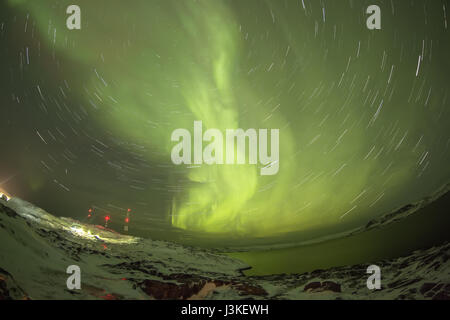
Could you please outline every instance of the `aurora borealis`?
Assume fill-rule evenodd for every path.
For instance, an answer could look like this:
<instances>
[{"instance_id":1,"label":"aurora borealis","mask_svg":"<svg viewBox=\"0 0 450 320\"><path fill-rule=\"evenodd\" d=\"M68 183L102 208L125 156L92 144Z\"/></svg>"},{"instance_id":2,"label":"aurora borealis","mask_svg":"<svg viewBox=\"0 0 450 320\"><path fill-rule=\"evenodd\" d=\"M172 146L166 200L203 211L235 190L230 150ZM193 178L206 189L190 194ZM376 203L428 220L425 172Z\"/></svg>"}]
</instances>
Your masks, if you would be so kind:
<instances>
[{"instance_id":1,"label":"aurora borealis","mask_svg":"<svg viewBox=\"0 0 450 320\"><path fill-rule=\"evenodd\" d=\"M93 207L97 215L111 214L111 226L120 229L127 207L134 209L129 231L141 236L174 238L181 232L243 239L278 236L291 232L318 234L323 230L336 233L365 223L372 218L433 193L449 180L450 60L449 8L447 1L314 1L310 0L252 1L56 1L9 0L2 7L0 18L1 107L0 130L2 157L0 169L0 189L34 202L57 215L84 218L88 208ZM173 165L170 156L172 148L171 133L178 128L192 128L193 122L201 120L205 129L267 128L279 130L280 161L277 175L260 175L260 165ZM367 30L365 9L372 4L381 6L382 30ZM65 9L71 4L80 5L82 19L81 30L67 30Z\"/></svg>"}]
</instances>

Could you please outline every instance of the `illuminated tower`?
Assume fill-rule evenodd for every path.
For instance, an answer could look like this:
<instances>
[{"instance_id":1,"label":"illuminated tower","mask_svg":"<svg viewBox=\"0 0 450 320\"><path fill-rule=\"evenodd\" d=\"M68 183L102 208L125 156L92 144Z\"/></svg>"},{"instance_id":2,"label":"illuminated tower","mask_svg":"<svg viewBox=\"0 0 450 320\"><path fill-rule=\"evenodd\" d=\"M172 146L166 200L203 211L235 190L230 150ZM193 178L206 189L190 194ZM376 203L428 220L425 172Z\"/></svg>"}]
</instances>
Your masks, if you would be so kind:
<instances>
[{"instance_id":1,"label":"illuminated tower","mask_svg":"<svg viewBox=\"0 0 450 320\"><path fill-rule=\"evenodd\" d=\"M128 209L126 215L126 217L124 221L125 222L124 227L124 231L127 232L128 232L129 228L128 230L128 224L130 219L129 215L130 216L131 209Z\"/></svg>"},{"instance_id":2,"label":"illuminated tower","mask_svg":"<svg viewBox=\"0 0 450 320\"><path fill-rule=\"evenodd\" d=\"M88 216L87 216L89 220L92 218L93 214L93 210L91 207L88 211Z\"/></svg>"},{"instance_id":3,"label":"illuminated tower","mask_svg":"<svg viewBox=\"0 0 450 320\"><path fill-rule=\"evenodd\" d=\"M109 227L108 226L108 223L110 219L110 216L108 215L106 216L105 217L105 228Z\"/></svg>"}]
</instances>

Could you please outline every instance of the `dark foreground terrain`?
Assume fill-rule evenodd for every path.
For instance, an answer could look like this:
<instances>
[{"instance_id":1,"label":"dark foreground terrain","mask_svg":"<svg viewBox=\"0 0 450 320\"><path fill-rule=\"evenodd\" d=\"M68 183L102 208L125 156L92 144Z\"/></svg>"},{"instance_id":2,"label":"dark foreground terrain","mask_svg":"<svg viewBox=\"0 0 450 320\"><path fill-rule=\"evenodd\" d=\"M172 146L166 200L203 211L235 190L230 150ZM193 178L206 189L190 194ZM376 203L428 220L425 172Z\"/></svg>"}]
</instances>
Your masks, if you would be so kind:
<instances>
[{"instance_id":1,"label":"dark foreground terrain","mask_svg":"<svg viewBox=\"0 0 450 320\"><path fill-rule=\"evenodd\" d=\"M14 198L9 201L0 200L0 299L218 299L450 299L450 243L414 252L407 256L389 260L376 261L362 265L345 266L301 274L245 277L242 272L250 267L239 260L204 249L183 246L168 242L137 238L116 233L97 226L88 225L66 218L57 218L22 200ZM382 273L380 290L369 290L366 285L367 276L366 269L371 264L379 265ZM65 272L69 265L78 265L81 270L81 290L69 290L65 283L70 275Z\"/></svg>"}]
</instances>

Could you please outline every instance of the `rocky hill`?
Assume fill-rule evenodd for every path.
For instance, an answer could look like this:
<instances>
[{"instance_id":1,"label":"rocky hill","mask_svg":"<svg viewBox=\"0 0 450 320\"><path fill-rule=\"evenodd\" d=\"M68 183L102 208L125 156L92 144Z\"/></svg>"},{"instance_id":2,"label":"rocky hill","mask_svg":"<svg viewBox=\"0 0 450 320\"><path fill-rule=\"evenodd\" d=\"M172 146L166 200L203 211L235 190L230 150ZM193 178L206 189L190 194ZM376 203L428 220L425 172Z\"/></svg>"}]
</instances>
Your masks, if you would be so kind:
<instances>
[{"instance_id":1,"label":"rocky hill","mask_svg":"<svg viewBox=\"0 0 450 320\"><path fill-rule=\"evenodd\" d=\"M367 276L366 269L369 264L340 267L301 274L246 277L241 271L251 267L238 260L205 249L188 247L168 242L137 238L120 234L100 227L81 223L72 219L55 217L45 211L17 198L0 200L0 299L298 299L450 299L450 243L445 244L395 259L375 262L382 269L382 288L378 290L369 290L366 285ZM81 290L69 290L65 284L69 275L65 272L69 265L78 265L81 270Z\"/></svg>"}]
</instances>

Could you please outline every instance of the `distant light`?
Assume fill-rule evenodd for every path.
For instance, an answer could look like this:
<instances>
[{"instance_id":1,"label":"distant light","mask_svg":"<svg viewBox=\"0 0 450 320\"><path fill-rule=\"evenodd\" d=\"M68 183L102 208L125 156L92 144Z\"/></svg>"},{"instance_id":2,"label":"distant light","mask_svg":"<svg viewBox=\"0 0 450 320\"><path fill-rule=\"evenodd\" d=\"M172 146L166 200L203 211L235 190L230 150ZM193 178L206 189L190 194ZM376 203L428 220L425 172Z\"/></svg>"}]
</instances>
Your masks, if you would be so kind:
<instances>
[{"instance_id":1,"label":"distant light","mask_svg":"<svg viewBox=\"0 0 450 320\"><path fill-rule=\"evenodd\" d=\"M0 199L6 199L6 201L9 201L11 198L11 196L10 196L4 192L2 192L4 191L0 192Z\"/></svg>"},{"instance_id":2,"label":"distant light","mask_svg":"<svg viewBox=\"0 0 450 320\"><path fill-rule=\"evenodd\" d=\"M92 213L92 209L89 209L88 212L91 213Z\"/></svg>"},{"instance_id":3,"label":"distant light","mask_svg":"<svg viewBox=\"0 0 450 320\"><path fill-rule=\"evenodd\" d=\"M88 217L89 218L93 215L89 214Z\"/></svg>"},{"instance_id":4,"label":"distant light","mask_svg":"<svg viewBox=\"0 0 450 320\"><path fill-rule=\"evenodd\" d=\"M129 223L129 218L127 216L125 219L126 224L127 223Z\"/></svg>"},{"instance_id":5,"label":"distant light","mask_svg":"<svg viewBox=\"0 0 450 320\"><path fill-rule=\"evenodd\" d=\"M131 209L126 210L129 212L131 212Z\"/></svg>"},{"instance_id":6,"label":"distant light","mask_svg":"<svg viewBox=\"0 0 450 320\"><path fill-rule=\"evenodd\" d=\"M110 220L110 216L105 216L105 220L108 221Z\"/></svg>"}]
</instances>

